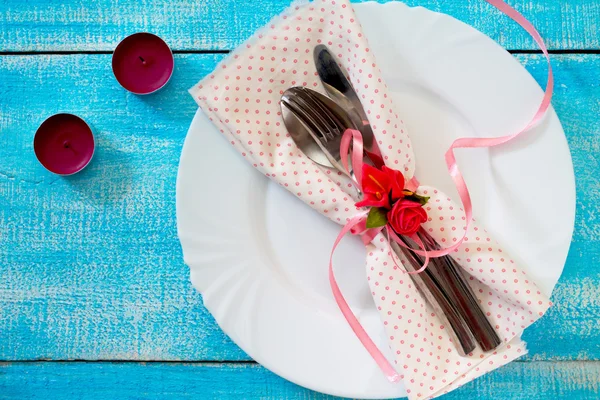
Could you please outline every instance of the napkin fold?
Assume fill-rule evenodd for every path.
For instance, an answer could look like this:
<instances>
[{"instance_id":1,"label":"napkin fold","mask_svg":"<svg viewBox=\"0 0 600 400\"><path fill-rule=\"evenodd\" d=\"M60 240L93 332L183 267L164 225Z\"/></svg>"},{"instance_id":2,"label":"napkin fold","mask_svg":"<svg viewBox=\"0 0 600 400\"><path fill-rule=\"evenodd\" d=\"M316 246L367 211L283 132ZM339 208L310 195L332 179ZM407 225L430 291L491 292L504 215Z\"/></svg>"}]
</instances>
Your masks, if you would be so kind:
<instances>
[{"instance_id":1,"label":"napkin fold","mask_svg":"<svg viewBox=\"0 0 600 400\"><path fill-rule=\"evenodd\" d=\"M292 86L305 86L324 93L313 62L313 49L318 44L325 43L338 58L359 96L367 114L386 165L401 171L409 180L415 173L415 161L406 126L395 109L374 57L350 3L346 0L319 0L312 2L298 2L268 24L217 66L214 72L190 89L190 93L219 130L250 164L294 194L308 205L335 222L343 225L362 210L355 207L355 189L340 172L317 165L303 155L285 129L278 104L283 91ZM452 254L469 276L469 281L483 309L504 342L495 352L484 353L478 348L466 357L460 356L441 321L415 287L410 276L392 260L389 245L382 233L367 246L366 276L394 355L393 362L405 385L410 399L430 398L446 393L479 376L526 354L525 343L519 338L524 329L544 314L551 302L475 220L470 226L465 242ZM438 189L423 184L417 192L431 197L426 207L429 219L424 228L443 246L449 246L461 238L465 225L464 210ZM327 268L327 260L323 260L323 268Z\"/></svg>"}]
</instances>

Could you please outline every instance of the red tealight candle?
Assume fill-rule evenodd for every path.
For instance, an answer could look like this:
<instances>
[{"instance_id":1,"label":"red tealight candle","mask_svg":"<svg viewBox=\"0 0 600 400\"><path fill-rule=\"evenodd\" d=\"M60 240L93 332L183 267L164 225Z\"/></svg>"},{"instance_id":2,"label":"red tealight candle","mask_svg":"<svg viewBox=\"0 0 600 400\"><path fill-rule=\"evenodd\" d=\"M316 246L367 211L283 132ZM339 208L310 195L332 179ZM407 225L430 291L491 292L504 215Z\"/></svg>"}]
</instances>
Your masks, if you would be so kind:
<instances>
[{"instance_id":1,"label":"red tealight candle","mask_svg":"<svg viewBox=\"0 0 600 400\"><path fill-rule=\"evenodd\" d=\"M45 120L40 126L36 132L34 139L34 151L40 163L48 170L54 173L62 175L70 175L80 171L87 166L93 156L95 146L93 134L87 123L79 117L71 114L56 114Z\"/></svg>"},{"instance_id":2,"label":"red tealight candle","mask_svg":"<svg viewBox=\"0 0 600 400\"><path fill-rule=\"evenodd\" d=\"M174 59L170 47L159 37L149 33L136 33L125 38L115 49L112 59L112 66L115 77L122 87L135 94L149 94L162 88L169 81L174 69Z\"/></svg>"}]
</instances>

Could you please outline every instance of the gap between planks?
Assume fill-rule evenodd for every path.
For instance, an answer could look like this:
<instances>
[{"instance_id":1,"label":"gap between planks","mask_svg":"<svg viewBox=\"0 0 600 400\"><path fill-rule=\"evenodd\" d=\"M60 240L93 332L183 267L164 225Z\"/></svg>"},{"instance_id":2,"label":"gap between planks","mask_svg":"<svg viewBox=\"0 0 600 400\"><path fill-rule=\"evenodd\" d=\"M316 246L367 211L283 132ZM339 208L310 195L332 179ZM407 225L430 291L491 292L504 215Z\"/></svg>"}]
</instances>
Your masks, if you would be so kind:
<instances>
[{"instance_id":1,"label":"gap between planks","mask_svg":"<svg viewBox=\"0 0 600 400\"><path fill-rule=\"evenodd\" d=\"M85 359L59 360L31 359L29 360L0 360L0 365L15 364L51 363L62 364L76 363L117 364L178 364L233 365L239 364L246 365L261 365L253 360L225 360L221 361L215 360L195 360L191 361L163 360L129 360L125 359L103 360L87 360ZM595 363L600 364L600 360L514 360L512 363L560 364L571 363Z\"/></svg>"},{"instance_id":2,"label":"gap between planks","mask_svg":"<svg viewBox=\"0 0 600 400\"><path fill-rule=\"evenodd\" d=\"M22 56L33 55L31 56L42 55L71 55L80 54L101 55L103 54L108 55L114 53L111 51L82 51L75 50L71 51L4 51L0 51L0 56L13 56L15 55ZM549 54L600 54L600 49L568 49L566 50L548 50ZM173 54L228 54L233 50L172 50ZM508 50L508 52L512 54L542 54L542 50L514 49Z\"/></svg>"}]
</instances>

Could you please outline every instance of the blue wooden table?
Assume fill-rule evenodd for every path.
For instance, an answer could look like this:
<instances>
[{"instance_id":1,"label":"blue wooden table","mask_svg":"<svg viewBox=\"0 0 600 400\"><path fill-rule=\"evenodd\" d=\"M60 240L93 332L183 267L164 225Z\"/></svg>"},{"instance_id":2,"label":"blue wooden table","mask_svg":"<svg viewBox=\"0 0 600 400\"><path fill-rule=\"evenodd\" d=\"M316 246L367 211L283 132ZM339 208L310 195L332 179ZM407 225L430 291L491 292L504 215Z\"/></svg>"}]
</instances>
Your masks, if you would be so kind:
<instances>
[{"instance_id":1,"label":"blue wooden table","mask_svg":"<svg viewBox=\"0 0 600 400\"><path fill-rule=\"evenodd\" d=\"M243 398L284 399L322 399L327 397L296 386L261 368L227 338L203 306L201 297L191 286L176 235L175 214L175 184L179 154L196 106L185 90L214 68L225 54L286 6L289 0L68 0L0 0L0 399ZM509 0L537 25L552 50L557 83L554 105L564 125L573 158L577 184L577 217L573 242L564 273L553 295L555 307L524 334L531 354L448 395L446 399L545 399L568 398L595 399L600 398L600 152L600 3L596 0ZM175 51L176 69L169 87L152 96L140 97L122 91L111 74L110 53L123 36L138 31L149 31L164 37ZM92 124L97 140L97 152L91 166L76 176L61 178L44 171L33 156L32 139L36 128L47 116L60 111L78 114ZM480 29L506 47L543 83L546 65L532 42L517 26L497 14L481 0L446 1L411 0L407 3L448 13Z\"/></svg>"}]
</instances>

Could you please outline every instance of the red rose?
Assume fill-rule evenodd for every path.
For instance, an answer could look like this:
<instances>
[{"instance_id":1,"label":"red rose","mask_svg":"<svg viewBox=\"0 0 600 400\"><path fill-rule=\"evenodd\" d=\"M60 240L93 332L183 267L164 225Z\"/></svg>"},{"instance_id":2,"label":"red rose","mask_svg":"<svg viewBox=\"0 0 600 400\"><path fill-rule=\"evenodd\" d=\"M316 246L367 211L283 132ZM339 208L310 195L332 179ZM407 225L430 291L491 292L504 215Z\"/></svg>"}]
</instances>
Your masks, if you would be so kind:
<instances>
[{"instance_id":1,"label":"red rose","mask_svg":"<svg viewBox=\"0 0 600 400\"><path fill-rule=\"evenodd\" d=\"M427 222L427 214L420 203L404 199L403 199L396 202L392 208L387 214L388 223L397 234L404 235L412 235L418 231L422 223Z\"/></svg>"},{"instance_id":2,"label":"red rose","mask_svg":"<svg viewBox=\"0 0 600 400\"><path fill-rule=\"evenodd\" d=\"M401 172L383 166L381 170L367 164L363 164L362 175L362 188L364 195L364 199L356 204L357 207L370 207L391 208L390 201L395 201L403 196L404 178Z\"/></svg>"}]
</instances>

